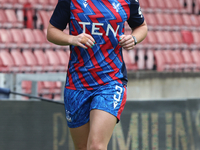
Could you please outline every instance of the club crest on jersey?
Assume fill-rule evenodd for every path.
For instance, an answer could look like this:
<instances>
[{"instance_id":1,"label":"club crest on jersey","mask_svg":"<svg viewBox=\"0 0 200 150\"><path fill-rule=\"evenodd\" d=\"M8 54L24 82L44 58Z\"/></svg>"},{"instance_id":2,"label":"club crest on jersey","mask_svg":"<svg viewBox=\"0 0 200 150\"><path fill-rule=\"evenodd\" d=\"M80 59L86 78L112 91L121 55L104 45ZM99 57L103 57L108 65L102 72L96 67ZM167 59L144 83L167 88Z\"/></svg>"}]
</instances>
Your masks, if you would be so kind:
<instances>
[{"instance_id":1,"label":"club crest on jersey","mask_svg":"<svg viewBox=\"0 0 200 150\"><path fill-rule=\"evenodd\" d=\"M120 3L116 3L114 2L112 3L113 7L116 11L117 13L119 11Z\"/></svg>"}]
</instances>

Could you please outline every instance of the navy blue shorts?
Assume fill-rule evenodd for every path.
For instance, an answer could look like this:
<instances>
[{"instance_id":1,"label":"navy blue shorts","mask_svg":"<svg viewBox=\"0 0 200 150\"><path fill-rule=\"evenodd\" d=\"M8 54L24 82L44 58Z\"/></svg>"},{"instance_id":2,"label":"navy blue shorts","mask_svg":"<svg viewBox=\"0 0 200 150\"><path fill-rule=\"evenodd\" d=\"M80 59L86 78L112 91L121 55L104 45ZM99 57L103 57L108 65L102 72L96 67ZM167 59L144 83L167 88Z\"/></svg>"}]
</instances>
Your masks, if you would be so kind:
<instances>
[{"instance_id":1,"label":"navy blue shorts","mask_svg":"<svg viewBox=\"0 0 200 150\"><path fill-rule=\"evenodd\" d=\"M79 127L89 122L89 118L90 112L93 109L97 109L105 111L117 117L118 121L120 120L120 116L124 108L126 102L127 92L126 86L122 85L117 82L113 83L110 83L106 85L102 86L95 90L87 90L83 91L73 90L65 88L64 95L64 99L66 115L67 123L70 128L74 128Z\"/></svg>"}]
</instances>

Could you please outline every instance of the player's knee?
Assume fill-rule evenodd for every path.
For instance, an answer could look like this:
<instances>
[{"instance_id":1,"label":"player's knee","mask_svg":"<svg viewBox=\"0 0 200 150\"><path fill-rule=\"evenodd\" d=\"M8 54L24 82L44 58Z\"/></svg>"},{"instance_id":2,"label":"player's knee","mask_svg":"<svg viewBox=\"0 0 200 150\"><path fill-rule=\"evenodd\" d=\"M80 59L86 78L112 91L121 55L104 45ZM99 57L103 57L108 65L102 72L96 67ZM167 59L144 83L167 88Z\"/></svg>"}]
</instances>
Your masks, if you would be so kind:
<instances>
[{"instance_id":1,"label":"player's knee","mask_svg":"<svg viewBox=\"0 0 200 150\"><path fill-rule=\"evenodd\" d=\"M87 146L85 145L76 145L75 148L75 150L87 150Z\"/></svg>"},{"instance_id":2,"label":"player's knee","mask_svg":"<svg viewBox=\"0 0 200 150\"><path fill-rule=\"evenodd\" d=\"M88 144L88 149L86 150L106 150L107 149L105 145L101 143L95 142L96 143L92 143Z\"/></svg>"}]
</instances>

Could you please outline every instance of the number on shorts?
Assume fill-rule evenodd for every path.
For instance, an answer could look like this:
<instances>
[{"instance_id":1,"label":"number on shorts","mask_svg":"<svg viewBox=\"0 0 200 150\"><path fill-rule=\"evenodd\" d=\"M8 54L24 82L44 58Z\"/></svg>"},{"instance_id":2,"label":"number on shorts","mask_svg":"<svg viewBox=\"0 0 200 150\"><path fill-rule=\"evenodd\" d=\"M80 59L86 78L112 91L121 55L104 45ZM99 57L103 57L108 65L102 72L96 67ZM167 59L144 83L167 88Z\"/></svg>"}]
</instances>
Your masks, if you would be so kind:
<instances>
[{"instance_id":1,"label":"number on shorts","mask_svg":"<svg viewBox=\"0 0 200 150\"><path fill-rule=\"evenodd\" d=\"M114 100L119 101L120 101L121 95L123 91L122 87L119 86L117 85L116 84L115 89L118 91L116 93L118 94L114 94Z\"/></svg>"}]
</instances>

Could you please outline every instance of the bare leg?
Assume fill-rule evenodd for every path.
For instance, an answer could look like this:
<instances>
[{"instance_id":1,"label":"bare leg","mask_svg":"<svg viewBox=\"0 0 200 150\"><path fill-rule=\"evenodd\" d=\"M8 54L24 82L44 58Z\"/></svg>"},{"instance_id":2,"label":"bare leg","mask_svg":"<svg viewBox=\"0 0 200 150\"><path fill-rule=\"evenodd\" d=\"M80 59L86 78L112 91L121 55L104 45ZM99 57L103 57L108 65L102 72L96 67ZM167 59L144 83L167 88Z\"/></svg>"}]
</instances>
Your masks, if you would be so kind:
<instances>
[{"instance_id":1,"label":"bare leg","mask_svg":"<svg viewBox=\"0 0 200 150\"><path fill-rule=\"evenodd\" d=\"M87 150L107 150L107 146L112 135L112 133L116 124L116 120L117 121L116 117L107 112L101 110L93 109L95 110L91 110L90 115L90 129L87 146Z\"/></svg>"},{"instance_id":2,"label":"bare leg","mask_svg":"<svg viewBox=\"0 0 200 150\"><path fill-rule=\"evenodd\" d=\"M80 127L76 128L70 128L70 132L74 143L75 149L76 150L87 150L87 143L89 132L89 123L86 124Z\"/></svg>"}]
</instances>

